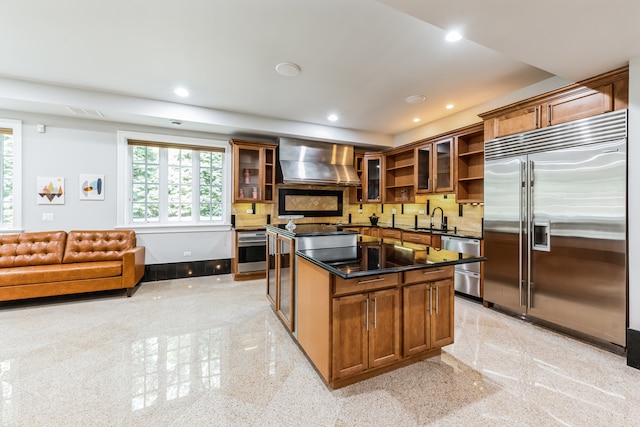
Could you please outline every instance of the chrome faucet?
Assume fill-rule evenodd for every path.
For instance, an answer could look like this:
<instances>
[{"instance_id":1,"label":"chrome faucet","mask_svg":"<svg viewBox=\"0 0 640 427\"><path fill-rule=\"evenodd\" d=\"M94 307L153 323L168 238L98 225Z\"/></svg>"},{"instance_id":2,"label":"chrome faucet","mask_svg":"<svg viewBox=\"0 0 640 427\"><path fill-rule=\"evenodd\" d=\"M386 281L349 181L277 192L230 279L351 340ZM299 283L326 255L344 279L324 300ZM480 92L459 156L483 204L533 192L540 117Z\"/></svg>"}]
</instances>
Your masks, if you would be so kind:
<instances>
[{"instance_id":1,"label":"chrome faucet","mask_svg":"<svg viewBox=\"0 0 640 427\"><path fill-rule=\"evenodd\" d=\"M447 229L447 221L445 216L444 218L444 212L442 208L440 207L435 207L432 211L430 218L430 228L433 228L433 220L435 213L435 211L439 209L441 213L441 229L444 231L448 230Z\"/></svg>"}]
</instances>

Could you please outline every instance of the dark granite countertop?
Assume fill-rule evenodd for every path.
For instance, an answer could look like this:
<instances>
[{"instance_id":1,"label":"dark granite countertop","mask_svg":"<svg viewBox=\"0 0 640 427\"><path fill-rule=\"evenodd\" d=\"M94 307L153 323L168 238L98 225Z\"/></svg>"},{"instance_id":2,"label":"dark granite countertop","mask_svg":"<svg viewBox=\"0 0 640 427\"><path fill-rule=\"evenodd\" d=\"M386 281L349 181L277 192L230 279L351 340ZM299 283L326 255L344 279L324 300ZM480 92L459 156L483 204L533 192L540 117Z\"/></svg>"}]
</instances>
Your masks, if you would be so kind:
<instances>
[{"instance_id":1,"label":"dark granite countertop","mask_svg":"<svg viewBox=\"0 0 640 427\"><path fill-rule=\"evenodd\" d=\"M439 249L419 244L392 242L378 238L367 236L357 236L357 246L310 250L302 250L296 251L297 255L344 279L412 270L439 267L487 260L486 258Z\"/></svg>"},{"instance_id":2,"label":"dark granite countertop","mask_svg":"<svg viewBox=\"0 0 640 427\"><path fill-rule=\"evenodd\" d=\"M266 225L266 230L278 233L288 237L318 236L342 234L359 234L355 231L347 230L343 230L342 226L325 224L297 224L295 230L290 231L285 228L285 224L276 224L272 225Z\"/></svg>"},{"instance_id":3,"label":"dark granite countertop","mask_svg":"<svg viewBox=\"0 0 640 427\"><path fill-rule=\"evenodd\" d=\"M481 232L469 230L458 229L457 227L451 228L445 231L437 228L416 228L412 226L405 226L399 225L393 226L380 224L376 226L373 226L369 223L344 223L342 224L336 224L337 227L365 227L387 229L396 229L404 231L425 233L429 234L444 235L456 237L463 237L477 239L482 239L483 237Z\"/></svg>"}]
</instances>

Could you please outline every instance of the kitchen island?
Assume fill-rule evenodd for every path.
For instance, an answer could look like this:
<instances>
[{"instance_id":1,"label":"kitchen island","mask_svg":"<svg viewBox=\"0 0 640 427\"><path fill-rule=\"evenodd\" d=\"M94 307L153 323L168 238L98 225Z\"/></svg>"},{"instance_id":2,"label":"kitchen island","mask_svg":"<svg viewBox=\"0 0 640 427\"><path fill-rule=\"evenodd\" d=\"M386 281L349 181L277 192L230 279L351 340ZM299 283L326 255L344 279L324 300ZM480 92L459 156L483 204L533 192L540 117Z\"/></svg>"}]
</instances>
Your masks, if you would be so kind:
<instances>
[{"instance_id":1,"label":"kitchen island","mask_svg":"<svg viewBox=\"0 0 640 427\"><path fill-rule=\"evenodd\" d=\"M337 388L440 354L440 348L454 342L454 311L453 266L460 263L480 261L484 258L433 248L427 246L358 235L353 245L324 248L299 249L295 251L296 270L295 291L293 315L296 320L292 334L327 385L332 388Z\"/></svg>"}]
</instances>

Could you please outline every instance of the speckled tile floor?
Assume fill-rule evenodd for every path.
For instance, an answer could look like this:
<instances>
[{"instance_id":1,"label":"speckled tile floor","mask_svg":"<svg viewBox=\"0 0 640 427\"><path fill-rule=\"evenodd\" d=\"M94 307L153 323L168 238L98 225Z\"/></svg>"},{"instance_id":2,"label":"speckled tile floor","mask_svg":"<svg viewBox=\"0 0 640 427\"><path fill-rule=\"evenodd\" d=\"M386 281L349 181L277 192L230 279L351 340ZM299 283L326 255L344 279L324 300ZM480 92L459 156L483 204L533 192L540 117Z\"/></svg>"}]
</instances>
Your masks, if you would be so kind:
<instances>
[{"instance_id":1,"label":"speckled tile floor","mask_svg":"<svg viewBox=\"0 0 640 427\"><path fill-rule=\"evenodd\" d=\"M50 299L40 302L0 303L0 419L3 426L496 426L628 426L640 424L640 371L626 366L625 358L490 310L459 297L456 301L456 343L444 348L442 355L335 391L327 389L269 307L264 295L264 281L233 282L230 275L143 283L131 299L117 293Z\"/></svg>"}]
</instances>

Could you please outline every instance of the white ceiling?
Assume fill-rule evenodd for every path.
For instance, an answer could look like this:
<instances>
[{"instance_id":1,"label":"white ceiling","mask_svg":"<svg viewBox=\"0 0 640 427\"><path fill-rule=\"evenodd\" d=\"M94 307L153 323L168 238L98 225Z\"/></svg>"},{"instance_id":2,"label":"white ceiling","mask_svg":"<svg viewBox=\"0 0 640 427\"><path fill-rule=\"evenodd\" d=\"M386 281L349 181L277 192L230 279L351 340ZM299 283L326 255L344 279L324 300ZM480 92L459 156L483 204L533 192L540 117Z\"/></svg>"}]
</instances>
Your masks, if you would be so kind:
<instances>
[{"instance_id":1,"label":"white ceiling","mask_svg":"<svg viewBox=\"0 0 640 427\"><path fill-rule=\"evenodd\" d=\"M283 134L335 138L357 140L395 135L496 98L555 75L575 81L626 65L629 59L640 55L640 0L538 0L534 2L507 0L181 0L112 0L107 2L22 0L3 1L0 46L0 109L72 116L67 106L95 109L105 116L101 120L168 126L171 119L180 119L185 129L214 132L274 135ZM302 73L295 77L283 77L275 72L275 64L291 61L301 65ZM454 44L444 41L445 29L458 28L466 38ZM412 94L424 94L428 100L415 106L403 101ZM172 90L180 85L190 89L190 98L179 99ZM335 124L325 119L330 112L341 117ZM452 111L444 108L448 102L456 105Z\"/></svg>"}]
</instances>

